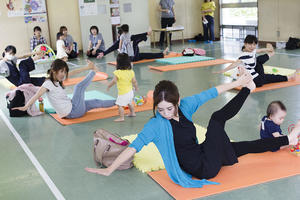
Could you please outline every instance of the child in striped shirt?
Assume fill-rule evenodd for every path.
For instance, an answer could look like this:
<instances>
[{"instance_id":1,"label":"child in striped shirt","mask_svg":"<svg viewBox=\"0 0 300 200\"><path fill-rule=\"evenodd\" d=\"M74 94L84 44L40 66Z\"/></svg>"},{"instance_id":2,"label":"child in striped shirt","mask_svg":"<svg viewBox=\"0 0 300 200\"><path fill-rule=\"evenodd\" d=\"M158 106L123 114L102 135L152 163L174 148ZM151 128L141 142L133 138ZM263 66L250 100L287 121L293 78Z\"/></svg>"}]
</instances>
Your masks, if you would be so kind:
<instances>
[{"instance_id":1,"label":"child in striped shirt","mask_svg":"<svg viewBox=\"0 0 300 200\"><path fill-rule=\"evenodd\" d=\"M252 76L253 80L256 85L256 87L260 87L268 83L282 82L291 80L295 80L297 75L300 71L300 69L297 69L296 72L289 76L276 75L272 74L265 74L264 72L263 65L270 57L274 55L274 50L272 45L268 43L265 48L259 49L256 48L258 41L255 35L247 35L244 41L244 45L242 51L243 51L241 55L236 62L232 63L231 65L220 71L215 73L223 73L239 66L241 66L247 69ZM263 53L261 52L265 52L266 54L256 57L256 53Z\"/></svg>"}]
</instances>

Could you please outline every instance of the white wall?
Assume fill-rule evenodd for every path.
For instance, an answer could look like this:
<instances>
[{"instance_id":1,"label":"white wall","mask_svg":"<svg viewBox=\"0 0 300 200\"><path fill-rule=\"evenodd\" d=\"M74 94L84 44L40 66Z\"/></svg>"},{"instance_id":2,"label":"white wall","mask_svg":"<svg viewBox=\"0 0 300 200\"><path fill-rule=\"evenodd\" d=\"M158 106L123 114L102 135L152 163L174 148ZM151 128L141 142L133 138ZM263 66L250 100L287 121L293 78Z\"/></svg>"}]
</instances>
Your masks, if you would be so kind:
<instances>
[{"instance_id":1,"label":"white wall","mask_svg":"<svg viewBox=\"0 0 300 200\"><path fill-rule=\"evenodd\" d=\"M109 1L107 0L99 0L97 1L98 5L98 15L88 16L80 16L80 26L82 39L82 44L84 52L87 51L90 32L89 31L91 26L94 25L98 27L100 32L102 33L106 48L110 45L112 44L112 32L110 14L110 10ZM99 13L100 7L105 8L105 12L103 13ZM78 0L76 0L76 1L78 5ZM79 11L79 7L77 11L78 13Z\"/></svg>"},{"instance_id":2,"label":"white wall","mask_svg":"<svg viewBox=\"0 0 300 200\"><path fill-rule=\"evenodd\" d=\"M148 0L120 0L120 6L121 24L128 24L130 28L130 33L132 34L136 34L144 32L147 32L149 27L149 17ZM130 3L132 7L132 12L124 12L124 4L127 4ZM140 44L143 45L150 44L150 42L148 39L147 43L143 42Z\"/></svg>"},{"instance_id":3,"label":"white wall","mask_svg":"<svg viewBox=\"0 0 300 200\"><path fill-rule=\"evenodd\" d=\"M34 22L29 24L25 24L24 17L8 17L7 14L7 10L6 5L3 0L2 0L0 6L0 51L1 55L7 45L12 45L16 46L17 50L17 55L21 55L30 52L30 39L33 35L33 30L34 26L40 26L42 30L42 34L46 39L49 43L48 24L47 22Z\"/></svg>"},{"instance_id":4,"label":"white wall","mask_svg":"<svg viewBox=\"0 0 300 200\"><path fill-rule=\"evenodd\" d=\"M300 0L258 0L258 15L259 25L258 29L259 33L259 40L264 41L269 41L273 42L278 41L287 41L290 36L300 38ZM279 37L277 31L279 31Z\"/></svg>"},{"instance_id":5,"label":"white wall","mask_svg":"<svg viewBox=\"0 0 300 200\"><path fill-rule=\"evenodd\" d=\"M185 26L184 35L185 38L192 38L199 33L203 34L203 30L201 16L201 6L204 1L202 0L174 0L175 4L174 9L175 7L176 22L173 26L180 25ZM149 8L149 12L150 24L152 28L161 28L160 19L160 13L158 10L159 0L148 0ZM219 0L215 0L216 10L214 14L215 22L215 37L219 37L220 34L219 29ZM174 39L181 39L181 33L174 33L172 37ZM160 39L157 33L156 40L157 41Z\"/></svg>"}]
</instances>

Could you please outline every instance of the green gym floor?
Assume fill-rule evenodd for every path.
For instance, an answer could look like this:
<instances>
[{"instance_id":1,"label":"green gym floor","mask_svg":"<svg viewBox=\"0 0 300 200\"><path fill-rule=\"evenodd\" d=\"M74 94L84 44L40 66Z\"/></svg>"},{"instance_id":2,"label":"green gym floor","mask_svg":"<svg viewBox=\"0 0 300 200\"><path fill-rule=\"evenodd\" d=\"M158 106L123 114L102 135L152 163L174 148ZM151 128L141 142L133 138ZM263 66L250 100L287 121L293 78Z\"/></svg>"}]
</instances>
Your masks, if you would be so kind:
<instances>
[{"instance_id":1,"label":"green gym floor","mask_svg":"<svg viewBox=\"0 0 300 200\"><path fill-rule=\"evenodd\" d=\"M65 199L79 200L106 199L173 199L170 195L147 175L134 168L123 171L117 171L108 177L87 173L83 168L88 167L96 167L92 157L93 139L93 132L100 127L123 136L139 132L152 115L152 111L139 112L135 118L128 118L122 123L115 123L112 118L67 126L62 126L48 115L36 117L10 118L6 106L4 95L7 89L0 85L1 96L0 107L4 114L12 126L10 130L2 117L0 123L0 164L0 199L20 199L24 200L45 199L55 199L54 193L57 194L61 193ZM288 112L285 121L281 127L284 133L288 132L286 128L300 118L300 86L293 87L264 92L250 95L245 104L237 116L228 122L226 129L230 139L237 141L259 139L259 121L265 113L268 103L274 100L282 100L287 107ZM156 83L160 80L166 79L174 81L177 85L182 97L195 94L216 85L231 81L230 78L211 73L220 69L226 65L213 66L160 73L148 70L148 63L135 65L134 69L139 86L139 95L145 95L148 90L153 90ZM209 200L234 200L239 199L248 200L278 200L276 199L300 200L300 176L295 176L250 187L203 198ZM208 56L217 58L236 59L243 44L234 40L226 40L212 44L194 43L174 44L170 50L180 52L186 47L196 47L205 49ZM194 121L201 125L206 127L211 114L231 99L237 92L231 91L224 94L202 106L194 116ZM269 65L294 69L300 66L300 50L289 51L281 50L276 50L276 54L266 63ZM15 129L32 153L30 157L34 157L45 171L39 173L12 133L11 129ZM101 71L108 73L111 78L114 67L104 63L115 60L116 55L112 54L101 60L93 60ZM93 82L87 89L106 92L106 82ZM84 64L85 60L82 56L80 59L70 60L70 68L75 68ZM49 65L37 66L36 74L45 72ZM117 97L117 89L115 85L107 94ZM145 46L142 51L160 51ZM67 87L67 92L72 93L73 87ZM48 185L44 180L40 174L47 177Z\"/></svg>"}]
</instances>

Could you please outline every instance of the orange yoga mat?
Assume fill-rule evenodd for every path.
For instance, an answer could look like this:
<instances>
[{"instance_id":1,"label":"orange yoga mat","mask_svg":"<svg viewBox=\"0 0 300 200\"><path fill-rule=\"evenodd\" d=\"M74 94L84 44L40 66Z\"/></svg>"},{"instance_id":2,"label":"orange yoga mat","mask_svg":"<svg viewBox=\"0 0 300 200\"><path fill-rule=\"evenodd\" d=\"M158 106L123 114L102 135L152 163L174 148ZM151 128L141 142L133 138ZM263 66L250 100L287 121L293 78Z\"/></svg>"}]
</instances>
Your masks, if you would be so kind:
<instances>
[{"instance_id":1,"label":"orange yoga mat","mask_svg":"<svg viewBox=\"0 0 300 200\"><path fill-rule=\"evenodd\" d=\"M157 66L149 66L150 69L159 71L163 72L170 71L180 70L192 68L204 67L214 65L224 64L228 63L232 63L234 61L222 59L215 59L217 60L212 60L204 61L189 63L173 65Z\"/></svg>"},{"instance_id":2,"label":"orange yoga mat","mask_svg":"<svg viewBox=\"0 0 300 200\"><path fill-rule=\"evenodd\" d=\"M276 83L266 84L261 87L256 88L252 93L260 92L269 90L273 90L281 88L289 87L293 86L300 85L300 79L294 81L280 82ZM234 88L237 90L241 90L241 87L236 87L238 88Z\"/></svg>"},{"instance_id":3,"label":"orange yoga mat","mask_svg":"<svg viewBox=\"0 0 300 200\"><path fill-rule=\"evenodd\" d=\"M84 115L83 117L72 119L66 119L58 118L60 117L56 114L49 114L60 123L63 125L68 125L80 123L97 120L100 119L108 118L112 117L117 116L119 115L117 106L112 106L114 107L106 108L100 108L91 110ZM150 110L152 110L153 106L153 91L149 91L147 95L147 102L140 106L135 106L135 112L140 112ZM125 114L127 114L129 113L129 109L127 107L125 110Z\"/></svg>"},{"instance_id":4,"label":"orange yoga mat","mask_svg":"<svg viewBox=\"0 0 300 200\"><path fill-rule=\"evenodd\" d=\"M275 152L269 152L258 154L249 154L239 158L239 163L232 166L223 167L217 176L217 177L209 180L220 183L220 185L206 185L201 188L184 188L174 183L168 176L166 171L162 170L148 173L152 178L172 196L177 200L194 199L230 191L255 185L288 177L298 175L300 174L300 158L290 153L288 148Z\"/></svg>"},{"instance_id":5,"label":"orange yoga mat","mask_svg":"<svg viewBox=\"0 0 300 200\"><path fill-rule=\"evenodd\" d=\"M77 77L75 78L71 78L67 79L62 83L66 86L74 85L78 83L84 79L86 77ZM99 81L106 80L108 78L108 74L107 74L103 72L97 72L95 76L94 77L93 81Z\"/></svg>"},{"instance_id":6,"label":"orange yoga mat","mask_svg":"<svg viewBox=\"0 0 300 200\"><path fill-rule=\"evenodd\" d=\"M174 52L170 52L169 54L164 57L164 58L179 57L183 55L180 53ZM133 62L133 64L137 64L144 63L153 62L157 59L143 59L145 60L141 60L139 61ZM108 62L108 64L116 66L116 62Z\"/></svg>"}]
</instances>

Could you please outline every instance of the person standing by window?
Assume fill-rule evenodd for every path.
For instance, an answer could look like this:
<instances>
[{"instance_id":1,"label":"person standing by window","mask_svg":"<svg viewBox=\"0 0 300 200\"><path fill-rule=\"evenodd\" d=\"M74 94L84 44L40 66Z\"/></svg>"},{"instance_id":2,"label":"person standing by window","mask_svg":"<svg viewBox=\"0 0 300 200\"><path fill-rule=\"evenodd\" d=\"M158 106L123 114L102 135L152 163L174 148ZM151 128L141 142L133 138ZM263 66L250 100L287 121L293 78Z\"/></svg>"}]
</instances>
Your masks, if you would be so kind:
<instances>
[{"instance_id":1,"label":"person standing by window","mask_svg":"<svg viewBox=\"0 0 300 200\"><path fill-rule=\"evenodd\" d=\"M202 17L202 21L204 33L204 38L206 43L211 43L215 40L214 33L214 12L216 8L215 3L213 0L204 0L204 2L201 7ZM209 31L209 35L208 33Z\"/></svg>"}]
</instances>

